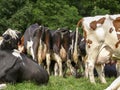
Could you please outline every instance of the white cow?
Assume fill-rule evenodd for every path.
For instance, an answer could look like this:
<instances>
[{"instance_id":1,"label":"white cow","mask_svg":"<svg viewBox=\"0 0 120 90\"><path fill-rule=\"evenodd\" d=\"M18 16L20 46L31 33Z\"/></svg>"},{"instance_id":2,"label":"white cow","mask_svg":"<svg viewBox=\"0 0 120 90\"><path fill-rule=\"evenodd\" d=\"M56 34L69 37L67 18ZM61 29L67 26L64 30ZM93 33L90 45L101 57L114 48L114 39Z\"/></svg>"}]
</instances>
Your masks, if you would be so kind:
<instances>
[{"instance_id":1,"label":"white cow","mask_svg":"<svg viewBox=\"0 0 120 90\"><path fill-rule=\"evenodd\" d=\"M120 59L120 45L119 47L120 41L120 14L116 14L118 15L105 15L90 17L85 17L83 18L78 22L76 30L78 30L78 28L82 23L82 27L84 32L84 36L86 40L86 50L87 54L85 63L86 71L89 73L86 73L86 76L88 76L90 80L91 83L95 83L95 81L93 71L94 67L95 67L97 71L99 76L102 83L106 83L106 81L104 75L104 63L108 61L110 59L108 58L114 57L118 59Z\"/></svg>"}]
</instances>

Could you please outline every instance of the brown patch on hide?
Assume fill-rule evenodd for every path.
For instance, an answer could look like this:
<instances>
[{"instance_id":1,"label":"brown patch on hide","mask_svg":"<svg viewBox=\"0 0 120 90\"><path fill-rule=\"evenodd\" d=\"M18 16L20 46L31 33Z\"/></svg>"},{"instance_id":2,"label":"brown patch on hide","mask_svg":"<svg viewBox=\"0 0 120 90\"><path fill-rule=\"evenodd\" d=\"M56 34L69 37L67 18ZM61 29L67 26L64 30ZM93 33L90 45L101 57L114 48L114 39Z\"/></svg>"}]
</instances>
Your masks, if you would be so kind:
<instances>
[{"instance_id":1,"label":"brown patch on hide","mask_svg":"<svg viewBox=\"0 0 120 90\"><path fill-rule=\"evenodd\" d=\"M115 48L118 48L120 43L120 40L115 44Z\"/></svg>"},{"instance_id":2,"label":"brown patch on hide","mask_svg":"<svg viewBox=\"0 0 120 90\"><path fill-rule=\"evenodd\" d=\"M66 59L67 54L64 48L62 47L61 46L60 53L60 57L61 57L64 62Z\"/></svg>"},{"instance_id":3,"label":"brown patch on hide","mask_svg":"<svg viewBox=\"0 0 120 90\"><path fill-rule=\"evenodd\" d=\"M88 44L92 44L92 40L88 39L87 42Z\"/></svg>"},{"instance_id":4,"label":"brown patch on hide","mask_svg":"<svg viewBox=\"0 0 120 90\"><path fill-rule=\"evenodd\" d=\"M83 21L83 18L79 20L77 24L77 27L79 27Z\"/></svg>"},{"instance_id":5,"label":"brown patch on hide","mask_svg":"<svg viewBox=\"0 0 120 90\"><path fill-rule=\"evenodd\" d=\"M77 51L74 51L73 55L73 59L76 64L78 63L78 55Z\"/></svg>"},{"instance_id":6,"label":"brown patch on hide","mask_svg":"<svg viewBox=\"0 0 120 90\"><path fill-rule=\"evenodd\" d=\"M23 53L26 53L26 51L24 47L24 37L23 35L18 43L18 50Z\"/></svg>"},{"instance_id":7,"label":"brown patch on hide","mask_svg":"<svg viewBox=\"0 0 120 90\"><path fill-rule=\"evenodd\" d=\"M115 28L116 32L120 33L120 17L117 17L114 21L113 19L113 24ZM120 34L117 34L118 39L120 39Z\"/></svg>"},{"instance_id":8,"label":"brown patch on hide","mask_svg":"<svg viewBox=\"0 0 120 90\"><path fill-rule=\"evenodd\" d=\"M91 41L93 40L88 39L87 41L86 39L86 42L88 46L88 48L90 48L90 44L94 43Z\"/></svg>"},{"instance_id":9,"label":"brown patch on hide","mask_svg":"<svg viewBox=\"0 0 120 90\"><path fill-rule=\"evenodd\" d=\"M82 26L83 30L83 35L86 40L87 37L87 31L85 31L84 26Z\"/></svg>"},{"instance_id":10,"label":"brown patch on hide","mask_svg":"<svg viewBox=\"0 0 120 90\"><path fill-rule=\"evenodd\" d=\"M40 64L44 61L42 60L45 60L46 56L47 48L45 44L43 43L39 45L38 50L38 64Z\"/></svg>"},{"instance_id":11,"label":"brown patch on hide","mask_svg":"<svg viewBox=\"0 0 120 90\"><path fill-rule=\"evenodd\" d=\"M90 24L90 26L94 31L97 27L97 22L95 21L92 21Z\"/></svg>"},{"instance_id":12,"label":"brown patch on hide","mask_svg":"<svg viewBox=\"0 0 120 90\"><path fill-rule=\"evenodd\" d=\"M100 19L96 22L102 24L103 24L105 20L105 17L104 17Z\"/></svg>"},{"instance_id":13,"label":"brown patch on hide","mask_svg":"<svg viewBox=\"0 0 120 90\"><path fill-rule=\"evenodd\" d=\"M112 27L109 29L109 33L112 33L113 32L113 28Z\"/></svg>"},{"instance_id":14,"label":"brown patch on hide","mask_svg":"<svg viewBox=\"0 0 120 90\"><path fill-rule=\"evenodd\" d=\"M81 19L78 21L77 26L80 26L81 25L83 32L83 35L85 39L85 41L87 37L87 31L85 29L84 25L83 25L84 18ZM82 24L82 25L81 24Z\"/></svg>"},{"instance_id":15,"label":"brown patch on hide","mask_svg":"<svg viewBox=\"0 0 120 90\"><path fill-rule=\"evenodd\" d=\"M91 22L90 25L90 26L94 31L97 27L97 24L103 24L105 20L105 17L101 18L100 19L96 21L96 20Z\"/></svg>"},{"instance_id":16,"label":"brown patch on hide","mask_svg":"<svg viewBox=\"0 0 120 90\"><path fill-rule=\"evenodd\" d=\"M118 39L120 39L120 34L117 34Z\"/></svg>"},{"instance_id":17,"label":"brown patch on hide","mask_svg":"<svg viewBox=\"0 0 120 90\"><path fill-rule=\"evenodd\" d=\"M88 48L90 48L90 45L88 45Z\"/></svg>"}]
</instances>

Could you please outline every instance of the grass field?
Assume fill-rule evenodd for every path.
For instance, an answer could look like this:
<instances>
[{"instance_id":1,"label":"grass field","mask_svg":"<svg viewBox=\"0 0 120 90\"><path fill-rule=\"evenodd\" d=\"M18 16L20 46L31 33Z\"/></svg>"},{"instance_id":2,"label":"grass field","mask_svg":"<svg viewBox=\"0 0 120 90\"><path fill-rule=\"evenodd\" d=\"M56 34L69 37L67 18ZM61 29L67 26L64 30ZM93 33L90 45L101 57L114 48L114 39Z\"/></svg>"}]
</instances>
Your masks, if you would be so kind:
<instances>
[{"instance_id":1,"label":"grass field","mask_svg":"<svg viewBox=\"0 0 120 90\"><path fill-rule=\"evenodd\" d=\"M109 84L116 78L106 78L106 79L108 83L106 84L101 84L98 78L96 78L96 85L91 84L88 79L83 78L79 78L77 79L71 76L66 78L51 76L50 75L50 79L48 84L46 85L36 85L35 83L31 82L25 82L12 85L13 84L7 84L7 86L6 90L104 90L108 85L109 87Z\"/></svg>"}]
</instances>

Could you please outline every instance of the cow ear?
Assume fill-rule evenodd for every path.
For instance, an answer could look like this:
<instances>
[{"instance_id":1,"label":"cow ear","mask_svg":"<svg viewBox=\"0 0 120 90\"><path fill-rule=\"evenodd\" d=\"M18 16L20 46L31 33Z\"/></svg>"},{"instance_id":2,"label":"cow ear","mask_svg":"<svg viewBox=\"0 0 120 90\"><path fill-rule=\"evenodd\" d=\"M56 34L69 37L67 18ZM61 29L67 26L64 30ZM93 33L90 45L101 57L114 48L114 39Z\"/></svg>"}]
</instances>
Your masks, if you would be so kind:
<instances>
[{"instance_id":1,"label":"cow ear","mask_svg":"<svg viewBox=\"0 0 120 90\"><path fill-rule=\"evenodd\" d=\"M90 24L90 28L94 30L97 28L97 21L92 21Z\"/></svg>"}]
</instances>

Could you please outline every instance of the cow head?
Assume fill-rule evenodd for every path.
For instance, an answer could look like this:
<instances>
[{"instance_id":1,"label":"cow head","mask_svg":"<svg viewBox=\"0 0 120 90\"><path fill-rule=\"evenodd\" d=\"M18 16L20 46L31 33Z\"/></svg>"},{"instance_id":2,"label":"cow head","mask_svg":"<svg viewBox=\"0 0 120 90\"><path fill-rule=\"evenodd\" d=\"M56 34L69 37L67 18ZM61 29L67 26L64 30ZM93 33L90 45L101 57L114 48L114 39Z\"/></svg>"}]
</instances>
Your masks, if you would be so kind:
<instances>
[{"instance_id":1,"label":"cow head","mask_svg":"<svg viewBox=\"0 0 120 90\"><path fill-rule=\"evenodd\" d=\"M0 41L0 49L13 49L17 48L17 44L20 39L21 33L18 31L17 30L13 30L9 28L9 29L6 30L2 35L2 39Z\"/></svg>"}]
</instances>

